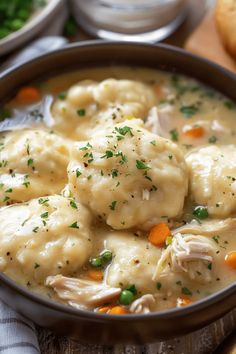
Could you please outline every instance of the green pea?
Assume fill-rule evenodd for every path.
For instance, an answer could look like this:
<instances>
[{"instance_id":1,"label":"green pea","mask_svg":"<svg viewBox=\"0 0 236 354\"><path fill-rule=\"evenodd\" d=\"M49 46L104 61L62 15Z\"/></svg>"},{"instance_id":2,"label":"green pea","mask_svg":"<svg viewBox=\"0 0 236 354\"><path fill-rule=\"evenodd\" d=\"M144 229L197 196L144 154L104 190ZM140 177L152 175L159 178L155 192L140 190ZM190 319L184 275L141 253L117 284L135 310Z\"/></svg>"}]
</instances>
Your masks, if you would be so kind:
<instances>
[{"instance_id":1,"label":"green pea","mask_svg":"<svg viewBox=\"0 0 236 354\"><path fill-rule=\"evenodd\" d=\"M134 284L130 285L124 290L127 290L131 292L135 295L137 294L137 290Z\"/></svg>"},{"instance_id":2,"label":"green pea","mask_svg":"<svg viewBox=\"0 0 236 354\"><path fill-rule=\"evenodd\" d=\"M209 216L207 208L208 207L198 206L194 209L193 214L193 215L197 217L199 219L205 219Z\"/></svg>"},{"instance_id":3,"label":"green pea","mask_svg":"<svg viewBox=\"0 0 236 354\"><path fill-rule=\"evenodd\" d=\"M108 251L106 251L101 254L102 260L104 263L110 262L112 259L112 252Z\"/></svg>"},{"instance_id":4,"label":"green pea","mask_svg":"<svg viewBox=\"0 0 236 354\"><path fill-rule=\"evenodd\" d=\"M99 256L100 257L91 258L89 261L89 262L92 267L99 268L103 266L103 262L101 257Z\"/></svg>"},{"instance_id":5,"label":"green pea","mask_svg":"<svg viewBox=\"0 0 236 354\"><path fill-rule=\"evenodd\" d=\"M126 305L130 305L133 301L134 299L134 295L131 291L127 290L123 290L120 295L119 300L120 304Z\"/></svg>"}]
</instances>

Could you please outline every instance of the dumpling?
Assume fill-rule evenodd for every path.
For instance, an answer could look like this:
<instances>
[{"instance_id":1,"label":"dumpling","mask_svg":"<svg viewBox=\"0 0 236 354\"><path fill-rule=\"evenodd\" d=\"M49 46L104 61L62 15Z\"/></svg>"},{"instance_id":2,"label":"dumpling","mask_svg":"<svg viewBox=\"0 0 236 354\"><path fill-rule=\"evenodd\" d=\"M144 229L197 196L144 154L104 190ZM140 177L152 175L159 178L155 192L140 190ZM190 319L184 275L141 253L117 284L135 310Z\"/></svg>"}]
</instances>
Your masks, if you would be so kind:
<instances>
[{"instance_id":1,"label":"dumpling","mask_svg":"<svg viewBox=\"0 0 236 354\"><path fill-rule=\"evenodd\" d=\"M131 233L125 232L113 232L107 237L106 244L106 248L112 251L113 255L113 259L111 265L107 268L106 281L109 286L116 287L120 287L124 288L130 285L134 284L139 292L143 293L156 292L156 282L152 280L155 269L161 253L160 249L150 244L146 238L136 236Z\"/></svg>"},{"instance_id":2,"label":"dumpling","mask_svg":"<svg viewBox=\"0 0 236 354\"><path fill-rule=\"evenodd\" d=\"M19 130L6 133L0 135L0 205L6 205L18 202L26 201L36 197L58 193L62 190L67 180L67 175L66 170L69 160L69 142L61 137L44 130Z\"/></svg>"},{"instance_id":3,"label":"dumpling","mask_svg":"<svg viewBox=\"0 0 236 354\"><path fill-rule=\"evenodd\" d=\"M85 207L69 199L59 196L52 196L32 200L28 203L8 206L0 208L0 222L1 226L0 235L0 271L5 273L15 280L20 279L26 283L43 282L47 276L59 274L70 275L77 271L87 260L90 255L92 238L91 231L91 218L89 213Z\"/></svg>"},{"instance_id":4,"label":"dumpling","mask_svg":"<svg viewBox=\"0 0 236 354\"><path fill-rule=\"evenodd\" d=\"M188 177L186 165L181 151L175 144L168 140L157 136L142 128L143 122L139 120L131 120L117 125L110 129L102 131L88 142L81 142L75 143L72 153L71 161L68 167L69 185L71 192L80 202L89 207L91 211L114 229L124 229L135 227L146 230L166 217L172 218L181 215L185 197L187 193Z\"/></svg>"},{"instance_id":5,"label":"dumpling","mask_svg":"<svg viewBox=\"0 0 236 354\"><path fill-rule=\"evenodd\" d=\"M64 100L57 99L52 108L52 112L55 122L55 128L63 134L66 132L74 139L84 140L88 139L93 135L94 131L101 129L106 125L112 125L123 121L128 118L132 119L133 117L146 118L148 111L156 102L156 98L152 89L147 85L138 81L126 80L107 79L99 83L94 81L88 80L82 81L76 85L70 88Z\"/></svg>"},{"instance_id":6,"label":"dumpling","mask_svg":"<svg viewBox=\"0 0 236 354\"><path fill-rule=\"evenodd\" d=\"M232 145L227 145L225 146L214 146L204 147L190 153L186 158L187 163L190 171L190 190L192 199L198 204L207 206L209 214L219 217L225 217L236 211L236 147Z\"/></svg>"}]
</instances>

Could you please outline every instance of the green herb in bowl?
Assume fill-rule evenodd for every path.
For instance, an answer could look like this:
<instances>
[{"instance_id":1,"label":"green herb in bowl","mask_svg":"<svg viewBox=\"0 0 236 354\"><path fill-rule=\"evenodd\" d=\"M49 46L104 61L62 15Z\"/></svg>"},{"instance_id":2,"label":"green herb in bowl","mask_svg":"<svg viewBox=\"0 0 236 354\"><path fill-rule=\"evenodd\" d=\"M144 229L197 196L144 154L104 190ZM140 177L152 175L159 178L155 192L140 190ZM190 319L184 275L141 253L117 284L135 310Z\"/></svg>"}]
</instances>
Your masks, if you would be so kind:
<instances>
[{"instance_id":1,"label":"green herb in bowl","mask_svg":"<svg viewBox=\"0 0 236 354\"><path fill-rule=\"evenodd\" d=\"M31 16L38 8L42 7L46 4L45 0L1 0L0 3L0 39L5 38L13 32L17 31L23 27Z\"/></svg>"}]
</instances>

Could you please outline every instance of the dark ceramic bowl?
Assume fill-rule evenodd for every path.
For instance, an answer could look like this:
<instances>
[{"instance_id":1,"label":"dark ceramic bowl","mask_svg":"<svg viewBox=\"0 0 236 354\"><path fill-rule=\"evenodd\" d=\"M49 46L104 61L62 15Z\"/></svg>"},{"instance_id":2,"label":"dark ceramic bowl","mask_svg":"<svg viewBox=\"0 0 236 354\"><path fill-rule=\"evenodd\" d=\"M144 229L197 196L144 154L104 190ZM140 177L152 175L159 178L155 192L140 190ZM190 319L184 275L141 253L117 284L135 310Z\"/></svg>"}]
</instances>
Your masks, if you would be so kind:
<instances>
[{"instance_id":1,"label":"dark ceramic bowl","mask_svg":"<svg viewBox=\"0 0 236 354\"><path fill-rule=\"evenodd\" d=\"M146 315L134 315L118 316L106 315L85 311L81 311L52 302L32 293L15 283L3 274L0 274L0 298L10 306L39 325L50 328L61 334L68 335L83 342L110 344L119 343L133 343L138 344L150 342L185 334L206 325L222 316L236 306L236 287L235 283L207 298L181 309L173 309ZM190 76L217 90L236 101L236 76L216 65L187 53L182 50L167 46L160 46L129 43L93 42L69 46L49 54L44 55L25 64L7 71L0 76L0 104L15 94L19 87L30 82L62 72L85 67L108 66L115 64L142 66L176 72Z\"/></svg>"}]
</instances>

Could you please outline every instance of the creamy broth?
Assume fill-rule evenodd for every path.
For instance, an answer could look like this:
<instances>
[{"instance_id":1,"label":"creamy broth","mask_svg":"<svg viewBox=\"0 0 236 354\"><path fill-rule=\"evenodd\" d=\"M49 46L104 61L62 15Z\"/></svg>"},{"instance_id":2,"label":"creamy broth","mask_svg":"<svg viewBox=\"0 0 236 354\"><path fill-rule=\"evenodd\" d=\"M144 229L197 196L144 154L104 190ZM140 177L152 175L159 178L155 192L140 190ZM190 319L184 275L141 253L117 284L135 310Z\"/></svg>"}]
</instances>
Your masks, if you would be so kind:
<instances>
[{"instance_id":1,"label":"creamy broth","mask_svg":"<svg viewBox=\"0 0 236 354\"><path fill-rule=\"evenodd\" d=\"M1 109L2 118L26 116L31 118L31 126L23 129L2 132L0 136L0 259L0 270L28 289L73 307L110 314L146 313L174 307L186 306L217 291L236 280L236 141L235 130L236 108L233 102L222 95L189 78L149 69L121 67L109 67L85 70L62 75L20 90L14 99Z\"/></svg>"}]
</instances>

